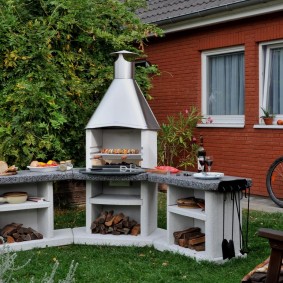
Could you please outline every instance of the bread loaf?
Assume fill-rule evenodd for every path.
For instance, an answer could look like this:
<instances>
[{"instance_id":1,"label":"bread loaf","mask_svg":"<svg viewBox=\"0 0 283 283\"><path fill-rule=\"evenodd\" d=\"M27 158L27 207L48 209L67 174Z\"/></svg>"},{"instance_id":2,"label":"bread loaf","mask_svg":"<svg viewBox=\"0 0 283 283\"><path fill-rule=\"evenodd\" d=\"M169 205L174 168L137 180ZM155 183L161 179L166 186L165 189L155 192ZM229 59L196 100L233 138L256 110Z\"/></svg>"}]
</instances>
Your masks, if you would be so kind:
<instances>
[{"instance_id":1,"label":"bread loaf","mask_svg":"<svg viewBox=\"0 0 283 283\"><path fill-rule=\"evenodd\" d=\"M6 171L7 172L16 172L17 170L16 166L14 165L13 165L9 167L8 168Z\"/></svg>"},{"instance_id":2,"label":"bread loaf","mask_svg":"<svg viewBox=\"0 0 283 283\"><path fill-rule=\"evenodd\" d=\"M105 160L103 159L92 159L92 166L101 166L105 165Z\"/></svg>"},{"instance_id":3,"label":"bread loaf","mask_svg":"<svg viewBox=\"0 0 283 283\"><path fill-rule=\"evenodd\" d=\"M2 161L0 161L0 174L1 174L5 173L8 169L8 166L6 162Z\"/></svg>"},{"instance_id":4,"label":"bread loaf","mask_svg":"<svg viewBox=\"0 0 283 283\"><path fill-rule=\"evenodd\" d=\"M37 161L32 161L30 164L31 167L37 167L39 164L39 162Z\"/></svg>"}]
</instances>

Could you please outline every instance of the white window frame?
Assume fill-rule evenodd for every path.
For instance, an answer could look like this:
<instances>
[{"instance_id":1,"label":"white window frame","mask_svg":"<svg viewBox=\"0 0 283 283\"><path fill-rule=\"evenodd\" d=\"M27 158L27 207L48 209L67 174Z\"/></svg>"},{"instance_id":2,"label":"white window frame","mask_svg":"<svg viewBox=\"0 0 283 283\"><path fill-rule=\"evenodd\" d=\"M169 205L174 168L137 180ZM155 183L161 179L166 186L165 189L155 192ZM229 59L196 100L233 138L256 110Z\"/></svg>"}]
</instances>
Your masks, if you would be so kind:
<instances>
[{"instance_id":1,"label":"white window frame","mask_svg":"<svg viewBox=\"0 0 283 283\"><path fill-rule=\"evenodd\" d=\"M268 79L270 79L267 74L270 73L270 53L271 49L277 48L279 47L283 47L283 40L277 40L275 41L270 41L259 44L259 107L258 111L259 115L259 124L263 123L262 122L260 117L264 114L261 108L262 107L266 110L267 102ZM283 114L277 114L274 118L275 122L279 119L283 119Z\"/></svg>"},{"instance_id":2,"label":"white window frame","mask_svg":"<svg viewBox=\"0 0 283 283\"><path fill-rule=\"evenodd\" d=\"M203 123L198 125L198 127L244 127L245 119L245 115L208 115L207 111L208 91L208 61L210 56L217 55L227 54L228 53L241 52L245 51L244 46L236 46L232 47L226 48L221 48L208 51L203 51L201 55L201 84L202 88L201 95L201 111L203 118ZM212 117L213 122L208 124L206 122L208 117Z\"/></svg>"}]
</instances>

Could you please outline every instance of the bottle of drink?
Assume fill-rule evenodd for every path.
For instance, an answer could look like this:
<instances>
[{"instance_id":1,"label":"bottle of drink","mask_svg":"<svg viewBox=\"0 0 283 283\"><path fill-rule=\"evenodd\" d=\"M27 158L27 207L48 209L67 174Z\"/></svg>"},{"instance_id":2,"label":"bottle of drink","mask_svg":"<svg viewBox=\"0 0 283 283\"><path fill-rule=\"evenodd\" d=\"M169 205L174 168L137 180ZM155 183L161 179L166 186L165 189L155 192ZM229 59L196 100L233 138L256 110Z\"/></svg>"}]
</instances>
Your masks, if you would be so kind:
<instances>
[{"instance_id":1,"label":"bottle of drink","mask_svg":"<svg viewBox=\"0 0 283 283\"><path fill-rule=\"evenodd\" d=\"M200 136L200 144L197 155L198 171L199 172L205 171L205 159L206 153L205 149L203 145L203 136Z\"/></svg>"}]
</instances>

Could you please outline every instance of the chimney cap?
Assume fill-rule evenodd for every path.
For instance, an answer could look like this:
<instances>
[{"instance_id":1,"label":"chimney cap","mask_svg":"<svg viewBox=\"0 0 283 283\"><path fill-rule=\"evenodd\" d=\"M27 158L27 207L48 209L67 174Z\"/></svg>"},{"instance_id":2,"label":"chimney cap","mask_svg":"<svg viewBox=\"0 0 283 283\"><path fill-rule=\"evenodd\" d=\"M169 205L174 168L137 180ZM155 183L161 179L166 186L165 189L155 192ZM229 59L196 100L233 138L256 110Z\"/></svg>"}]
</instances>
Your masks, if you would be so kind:
<instances>
[{"instance_id":1,"label":"chimney cap","mask_svg":"<svg viewBox=\"0 0 283 283\"><path fill-rule=\"evenodd\" d=\"M124 54L128 56L132 56L134 57L139 55L137 53L125 50L122 50L120 51L110 53L110 55L118 55L122 54L122 55Z\"/></svg>"}]
</instances>

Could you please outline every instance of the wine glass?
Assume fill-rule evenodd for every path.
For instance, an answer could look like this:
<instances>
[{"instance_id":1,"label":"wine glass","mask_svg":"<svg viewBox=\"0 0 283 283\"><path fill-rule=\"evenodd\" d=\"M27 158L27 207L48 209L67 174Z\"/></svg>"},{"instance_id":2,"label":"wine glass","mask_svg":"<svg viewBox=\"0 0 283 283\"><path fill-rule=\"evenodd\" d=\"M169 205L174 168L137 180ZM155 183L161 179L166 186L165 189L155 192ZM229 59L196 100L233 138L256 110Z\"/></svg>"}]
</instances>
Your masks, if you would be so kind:
<instances>
[{"instance_id":1,"label":"wine glass","mask_svg":"<svg viewBox=\"0 0 283 283\"><path fill-rule=\"evenodd\" d=\"M211 167L213 163L213 156L206 156L205 162L208 168L208 172L212 171L211 170Z\"/></svg>"},{"instance_id":2,"label":"wine glass","mask_svg":"<svg viewBox=\"0 0 283 283\"><path fill-rule=\"evenodd\" d=\"M199 159L199 163L201 167L201 172L204 173L205 159L205 157L204 156L200 156Z\"/></svg>"}]
</instances>

